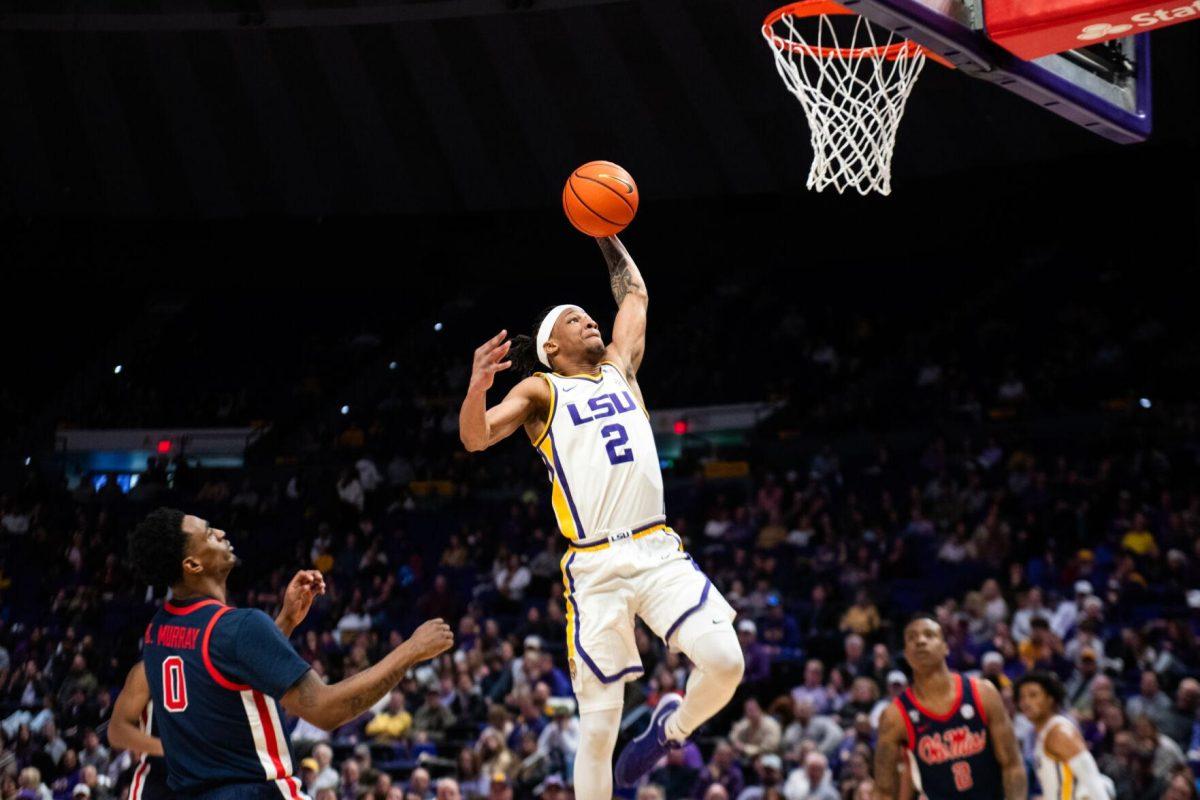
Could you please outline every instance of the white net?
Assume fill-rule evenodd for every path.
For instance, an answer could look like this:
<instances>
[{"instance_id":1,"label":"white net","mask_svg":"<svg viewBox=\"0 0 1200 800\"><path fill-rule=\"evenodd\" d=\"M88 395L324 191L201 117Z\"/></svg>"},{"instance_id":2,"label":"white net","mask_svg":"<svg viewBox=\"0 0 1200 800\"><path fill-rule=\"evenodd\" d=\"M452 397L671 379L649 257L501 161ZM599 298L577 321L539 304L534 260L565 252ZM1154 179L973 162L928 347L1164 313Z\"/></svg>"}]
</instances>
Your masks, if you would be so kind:
<instances>
[{"instance_id":1,"label":"white net","mask_svg":"<svg viewBox=\"0 0 1200 800\"><path fill-rule=\"evenodd\" d=\"M795 16L785 11L774 25L763 28L763 34L773 49L777 70L788 88L800 102L807 118L814 157L807 181L808 188L820 191L832 186L839 194L851 188L864 195L873 191L887 196L891 192L890 169L897 132L907 99L926 61L922 49L857 15L840 17L842 31L840 39L832 15ZM810 31L806 37L798 28L800 24Z\"/></svg>"}]
</instances>

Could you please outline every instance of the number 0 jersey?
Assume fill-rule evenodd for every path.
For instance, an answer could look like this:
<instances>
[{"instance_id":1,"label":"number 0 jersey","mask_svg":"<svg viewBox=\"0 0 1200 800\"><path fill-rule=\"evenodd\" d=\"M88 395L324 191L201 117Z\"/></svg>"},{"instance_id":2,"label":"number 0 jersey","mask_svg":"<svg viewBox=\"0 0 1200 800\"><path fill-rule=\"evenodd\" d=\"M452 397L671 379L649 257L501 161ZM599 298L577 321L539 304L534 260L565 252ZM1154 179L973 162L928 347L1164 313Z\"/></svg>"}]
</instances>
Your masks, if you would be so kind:
<instances>
[{"instance_id":1,"label":"number 0 jersey","mask_svg":"<svg viewBox=\"0 0 1200 800\"><path fill-rule=\"evenodd\" d=\"M545 463L552 486L552 504L561 533L574 542L601 538L613 532L664 523L663 485L656 445L647 413L639 405L620 368L608 361L601 363L599 376L581 375L565 376L554 373L536 373L548 382L551 394L548 423L534 445Z\"/></svg>"},{"instance_id":2,"label":"number 0 jersey","mask_svg":"<svg viewBox=\"0 0 1200 800\"><path fill-rule=\"evenodd\" d=\"M956 698L948 714L936 715L919 705L911 688L894 700L902 714L908 733L908 743L915 769L914 781L930 800L1003 800L1002 771L991 747L986 714L975 678L965 679L961 674L955 673Z\"/></svg>"},{"instance_id":3,"label":"number 0 jersey","mask_svg":"<svg viewBox=\"0 0 1200 800\"><path fill-rule=\"evenodd\" d=\"M235 784L257 784L259 789L270 787L280 800L303 800L300 784L294 776L294 761L277 698L283 696L309 669L265 612L255 609L234 609L211 598L167 601L149 624L144 637L144 664L154 710L153 729L162 741L168 769L168 786L179 796L194 796Z\"/></svg>"}]
</instances>

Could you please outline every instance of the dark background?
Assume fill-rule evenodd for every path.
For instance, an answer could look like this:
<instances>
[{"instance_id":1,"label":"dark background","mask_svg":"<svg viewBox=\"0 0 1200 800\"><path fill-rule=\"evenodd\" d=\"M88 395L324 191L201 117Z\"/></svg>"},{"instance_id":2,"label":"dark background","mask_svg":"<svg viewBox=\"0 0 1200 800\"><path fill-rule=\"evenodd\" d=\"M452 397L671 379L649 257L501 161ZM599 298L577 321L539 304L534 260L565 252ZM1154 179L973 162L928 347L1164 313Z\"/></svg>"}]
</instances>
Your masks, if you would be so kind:
<instances>
[{"instance_id":1,"label":"dark background","mask_svg":"<svg viewBox=\"0 0 1200 800\"><path fill-rule=\"evenodd\" d=\"M231 24L225 30L78 32L70 4L4 4L0 27L0 222L11 293L0 318L11 351L6 372L25 410L64 393L79 369L100 359L156 303L179 304L199 325L230 328L230 359L251 351L265 328L280 334L279 346L323 325L414 331L454 309L474 340L502 326L523 331L540 308L565 299L605 303L602 267L590 243L568 227L558 206L562 178L577 162L604 157L625 165L639 181L642 211L624 237L647 274L660 311L687 287L717 286L724 276L758 276L763 285L836 313L892 306L938 315L938 298L948 283L1013 269L1022 276L1063 269L1097 276L1113 266L1144 277L1135 293L1177 299L1198 261L1197 130L1200 25L1181 25L1153 34L1155 134L1145 145L1115 146L985 83L929 64L910 100L894 162L894 194L887 198L808 193L804 188L810 154L802 111L780 83L757 27L771 3L654 1L511 11L443 18L438 3L385 6L429 18L386 24L275 29ZM242 3L165 3L141 8L147 29L174 12L254 23L253 5ZM16 30L19 12L34 12L42 30ZM304 7L336 21L339 6L313 2Z\"/></svg>"}]
</instances>

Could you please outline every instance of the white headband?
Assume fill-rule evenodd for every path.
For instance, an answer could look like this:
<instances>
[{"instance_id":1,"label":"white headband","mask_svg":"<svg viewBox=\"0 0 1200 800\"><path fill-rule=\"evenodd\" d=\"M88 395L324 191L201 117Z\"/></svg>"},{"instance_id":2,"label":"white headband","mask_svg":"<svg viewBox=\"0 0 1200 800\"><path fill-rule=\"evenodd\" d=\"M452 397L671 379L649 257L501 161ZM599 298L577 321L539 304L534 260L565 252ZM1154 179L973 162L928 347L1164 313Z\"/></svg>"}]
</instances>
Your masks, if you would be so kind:
<instances>
[{"instance_id":1,"label":"white headband","mask_svg":"<svg viewBox=\"0 0 1200 800\"><path fill-rule=\"evenodd\" d=\"M547 368L551 368L550 362L543 347L549 338L555 324L562 313L569 309L582 310L579 306L572 304L563 304L555 307L546 314L539 327L535 342L537 359Z\"/></svg>"}]
</instances>

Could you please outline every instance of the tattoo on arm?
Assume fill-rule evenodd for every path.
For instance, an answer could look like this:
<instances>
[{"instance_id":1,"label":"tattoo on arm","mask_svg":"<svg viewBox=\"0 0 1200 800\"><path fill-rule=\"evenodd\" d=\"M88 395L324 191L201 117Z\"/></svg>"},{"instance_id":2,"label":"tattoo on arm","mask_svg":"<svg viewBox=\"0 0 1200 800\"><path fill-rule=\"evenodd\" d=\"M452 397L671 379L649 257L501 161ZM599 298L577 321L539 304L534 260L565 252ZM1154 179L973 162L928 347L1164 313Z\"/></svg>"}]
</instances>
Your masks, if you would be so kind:
<instances>
[{"instance_id":1,"label":"tattoo on arm","mask_svg":"<svg viewBox=\"0 0 1200 800\"><path fill-rule=\"evenodd\" d=\"M905 755L901 743L907 741L907 735L903 728L903 722L894 709L888 707L881 718L879 735L875 758L875 766L876 800L896 800L899 795L900 764Z\"/></svg>"},{"instance_id":2,"label":"tattoo on arm","mask_svg":"<svg viewBox=\"0 0 1200 800\"><path fill-rule=\"evenodd\" d=\"M610 286L615 301L619 306L632 289L641 288L641 279L631 259L623 248L606 239L598 239L597 241L608 265L610 280Z\"/></svg>"}]
</instances>

